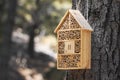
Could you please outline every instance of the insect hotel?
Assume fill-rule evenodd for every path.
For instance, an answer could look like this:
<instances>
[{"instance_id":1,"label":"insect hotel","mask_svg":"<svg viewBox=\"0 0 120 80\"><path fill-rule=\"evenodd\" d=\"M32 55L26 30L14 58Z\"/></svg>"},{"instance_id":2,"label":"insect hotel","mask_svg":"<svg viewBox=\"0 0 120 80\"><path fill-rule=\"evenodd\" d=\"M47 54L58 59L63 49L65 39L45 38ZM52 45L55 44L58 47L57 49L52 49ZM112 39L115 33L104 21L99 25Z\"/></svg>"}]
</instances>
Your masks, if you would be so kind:
<instances>
[{"instance_id":1,"label":"insect hotel","mask_svg":"<svg viewBox=\"0 0 120 80\"><path fill-rule=\"evenodd\" d=\"M73 10L71 9L67 11L62 19L58 25L54 32L57 33L58 45L57 68L60 69L66 69L64 70L73 69L90 69L91 67L91 31L93 31L93 30L89 24L85 19L79 10Z\"/></svg>"}]
</instances>

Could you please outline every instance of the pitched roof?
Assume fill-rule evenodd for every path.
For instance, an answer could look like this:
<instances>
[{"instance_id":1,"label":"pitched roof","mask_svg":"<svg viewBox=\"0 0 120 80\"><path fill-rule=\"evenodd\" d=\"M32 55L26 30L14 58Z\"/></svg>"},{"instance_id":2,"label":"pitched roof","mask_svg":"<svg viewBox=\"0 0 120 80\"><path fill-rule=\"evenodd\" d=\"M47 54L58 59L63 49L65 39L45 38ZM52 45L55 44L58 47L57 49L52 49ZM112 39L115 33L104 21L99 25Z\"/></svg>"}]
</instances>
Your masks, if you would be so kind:
<instances>
[{"instance_id":1,"label":"pitched roof","mask_svg":"<svg viewBox=\"0 0 120 80\"><path fill-rule=\"evenodd\" d=\"M61 20L57 27L54 31L56 33L60 28L64 21L67 16L68 14L69 16L69 13L74 17L77 22L81 27L81 28L86 29L90 31L94 31L93 30L88 22L84 17L79 10L75 10L69 9L65 14L63 18Z\"/></svg>"}]
</instances>

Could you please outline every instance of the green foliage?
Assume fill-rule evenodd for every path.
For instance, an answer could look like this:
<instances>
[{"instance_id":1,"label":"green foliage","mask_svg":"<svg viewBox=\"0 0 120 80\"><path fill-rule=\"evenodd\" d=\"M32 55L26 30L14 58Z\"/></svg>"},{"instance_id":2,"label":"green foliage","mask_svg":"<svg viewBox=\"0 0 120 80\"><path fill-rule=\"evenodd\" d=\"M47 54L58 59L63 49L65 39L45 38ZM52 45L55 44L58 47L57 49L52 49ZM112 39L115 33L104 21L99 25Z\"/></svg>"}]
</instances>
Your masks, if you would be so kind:
<instances>
[{"instance_id":1,"label":"green foliage","mask_svg":"<svg viewBox=\"0 0 120 80\"><path fill-rule=\"evenodd\" d=\"M4 76L10 76L9 75L9 74L13 73L13 77L18 77L10 80L13 80L18 78L21 79L17 76L16 71L14 76L13 72L11 71L16 69L16 64L18 68L18 64L15 63L15 64L11 66L11 64L12 63L8 61L15 61L17 60L18 57L16 57L16 60L15 59L13 60L14 54L15 56L18 54L23 55L21 54L26 55L25 53L28 53L30 56L30 54L28 51L31 51L32 53L32 50L29 46L33 48L34 48L34 41L33 41L35 36L34 35L33 36L34 32L33 30L35 29L36 36L37 35L43 30L47 32L47 34L52 34L55 28L63 15L67 9L71 8L70 0L33 0L0 0L0 55L4 56L6 56L1 58L3 59L0 64L5 64L5 66L1 68L2 72L6 72L3 75L3 76L0 76L0 80L7 80L5 79L1 79L1 77L8 78ZM16 42L13 40L13 42L10 41L12 40L11 37L13 30L17 28L20 27L19 30L17 29L15 34L19 35L19 37L16 38L16 41L18 40L18 42ZM26 42L28 42L27 38L22 35L22 32L29 34L29 35L30 39L29 39L29 43ZM58 78L56 79L54 79L54 76L52 76L52 79L57 80L57 79L64 74L60 73L56 76L60 76L55 78ZM21 41L24 39L23 43L19 42L19 40ZM56 74L57 70L56 69L53 73ZM23 39L19 39L19 38L20 37L24 38ZM31 32L32 36L32 38L30 34L29 33ZM28 46L29 49L27 50L27 47L25 46ZM15 8L15 9L13 12L12 9ZM11 21L11 15L13 16ZM28 45L30 44L30 40L32 45ZM20 58L23 57L18 55ZM32 28L35 27L36 27L37 25L37 28ZM18 2L16 5L16 1ZM14 26L14 22L15 20L15 24ZM8 21L8 25L6 25L7 23ZM1 43L3 43L2 45L1 47ZM10 68L8 68L9 66L10 65ZM51 71L51 76L52 74L52 72ZM11 63L10 64L6 64L9 63ZM17 8L17 12L16 10ZM10 12L10 16L9 14ZM22 31L21 29L22 27ZM28 61L30 61L29 59ZM14 69L12 69L13 67ZM12 60L9 60L10 59ZM32 63L32 60L31 61ZM35 68L35 65L34 66ZM7 75L4 75L5 74Z\"/></svg>"},{"instance_id":2,"label":"green foliage","mask_svg":"<svg viewBox=\"0 0 120 80\"><path fill-rule=\"evenodd\" d=\"M36 23L39 25L37 26L38 28L36 29L41 29L36 31L38 32L36 33L40 33L38 31L42 31L40 30L42 29L46 29L47 34L51 33L49 34L53 33L53 31L57 25L64 13L65 13L66 9L69 9L71 7L70 0L66 1L62 0L19 0L16 19L15 22L16 20L16 25L17 27L21 27L24 28L25 33L26 31L27 33L29 29L31 24L33 23L37 24Z\"/></svg>"}]
</instances>

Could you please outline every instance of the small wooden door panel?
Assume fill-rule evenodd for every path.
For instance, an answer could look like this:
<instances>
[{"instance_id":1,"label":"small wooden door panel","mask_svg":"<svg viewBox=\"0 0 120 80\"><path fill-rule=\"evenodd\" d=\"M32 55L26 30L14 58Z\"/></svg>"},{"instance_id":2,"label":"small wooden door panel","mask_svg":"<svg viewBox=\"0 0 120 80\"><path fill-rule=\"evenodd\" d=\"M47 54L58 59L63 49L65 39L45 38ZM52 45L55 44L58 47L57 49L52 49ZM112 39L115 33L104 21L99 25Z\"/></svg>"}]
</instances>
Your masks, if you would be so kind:
<instances>
[{"instance_id":1,"label":"small wooden door panel","mask_svg":"<svg viewBox=\"0 0 120 80\"><path fill-rule=\"evenodd\" d=\"M74 46L74 41L66 41L65 44L65 54L72 53L74 53L74 48L75 44Z\"/></svg>"}]
</instances>

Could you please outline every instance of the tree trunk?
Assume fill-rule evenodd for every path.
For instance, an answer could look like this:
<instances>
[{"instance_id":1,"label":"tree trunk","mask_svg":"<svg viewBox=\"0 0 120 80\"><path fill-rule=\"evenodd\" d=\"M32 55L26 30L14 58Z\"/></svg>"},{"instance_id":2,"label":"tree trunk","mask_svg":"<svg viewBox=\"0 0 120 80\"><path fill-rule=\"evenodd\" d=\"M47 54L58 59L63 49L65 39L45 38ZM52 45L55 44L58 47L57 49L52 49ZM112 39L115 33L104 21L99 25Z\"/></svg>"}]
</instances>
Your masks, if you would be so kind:
<instances>
[{"instance_id":1,"label":"tree trunk","mask_svg":"<svg viewBox=\"0 0 120 80\"><path fill-rule=\"evenodd\" d=\"M35 33L35 29L37 29L39 27L40 23L40 21L38 17L40 16L39 12L40 8L39 10L40 5L40 1L42 0L37 0L35 1L36 7L36 9L32 11L32 15L33 21L30 31L29 35L30 37L28 45L28 53L31 58L35 57L34 52L35 52L34 49L34 41Z\"/></svg>"},{"instance_id":2,"label":"tree trunk","mask_svg":"<svg viewBox=\"0 0 120 80\"><path fill-rule=\"evenodd\" d=\"M7 14L7 18L4 26L3 29L2 33L3 35L2 34L3 42L2 40L3 46L2 44L4 54L6 55L7 54L8 56L9 54L8 53L10 52L11 46L11 38L13 29L14 23L16 12L17 0L13 0L9 1L10 0L6 1L10 3L6 4L7 6L7 11L6 9ZM5 53L6 53L6 54L5 54Z\"/></svg>"},{"instance_id":3,"label":"tree trunk","mask_svg":"<svg viewBox=\"0 0 120 80\"><path fill-rule=\"evenodd\" d=\"M30 37L28 47L28 53L31 58L35 57L34 56L34 43L35 31L37 25L35 24L34 23L31 27L29 35Z\"/></svg>"},{"instance_id":4,"label":"tree trunk","mask_svg":"<svg viewBox=\"0 0 120 80\"><path fill-rule=\"evenodd\" d=\"M66 80L120 80L120 1L118 0L88 0L88 21L94 30L92 34L92 57L91 69L89 70L71 70L67 71L67 73ZM73 9L79 9L83 14L86 18L87 20L87 0L72 0L74 1L73 5Z\"/></svg>"},{"instance_id":5,"label":"tree trunk","mask_svg":"<svg viewBox=\"0 0 120 80\"><path fill-rule=\"evenodd\" d=\"M11 1L7 0L5 1L7 2L5 6L7 6L6 13L7 15L5 24L2 28L2 52L0 52L0 80L11 80L11 77L10 79L9 74L11 75L13 74L11 74L10 74L9 70L10 70L9 65L9 61L11 54L11 38L13 29L14 23L16 12L17 0L9 0Z\"/></svg>"},{"instance_id":6,"label":"tree trunk","mask_svg":"<svg viewBox=\"0 0 120 80\"><path fill-rule=\"evenodd\" d=\"M2 19L3 19L4 10L5 0L0 0L0 52L1 50L2 45L1 47L2 44L2 29L3 23Z\"/></svg>"}]
</instances>

